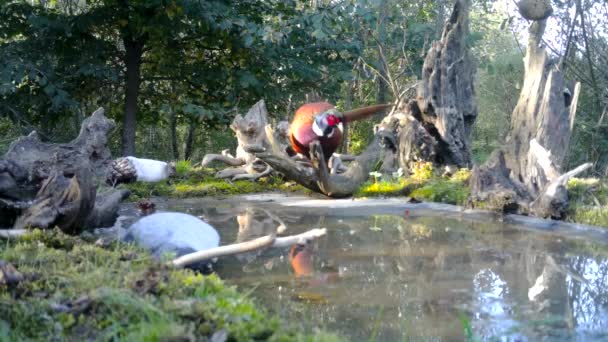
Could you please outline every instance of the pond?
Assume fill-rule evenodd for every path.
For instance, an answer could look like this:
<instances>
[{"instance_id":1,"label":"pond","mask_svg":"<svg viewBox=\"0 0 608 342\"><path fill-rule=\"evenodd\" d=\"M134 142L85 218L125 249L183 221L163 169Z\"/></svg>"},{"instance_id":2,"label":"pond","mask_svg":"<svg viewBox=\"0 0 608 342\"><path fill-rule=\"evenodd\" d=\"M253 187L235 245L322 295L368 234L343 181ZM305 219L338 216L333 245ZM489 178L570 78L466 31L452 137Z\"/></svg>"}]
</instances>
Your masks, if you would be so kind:
<instances>
[{"instance_id":1,"label":"pond","mask_svg":"<svg viewBox=\"0 0 608 342\"><path fill-rule=\"evenodd\" d=\"M229 283L235 284L285 320L311 329L320 328L337 332L351 340L426 340L449 341L471 337L484 340L608 340L608 249L602 240L595 242L572 235L526 228L490 220L486 217L470 217L422 209L396 201L372 202L365 206L352 205L330 206L319 200L306 207L293 200L290 206L279 205L283 198L270 196L259 198L185 200L162 203L158 209L186 212L200 216L219 230L223 244L243 241L279 230L284 235L296 234L317 227L327 227L328 235L307 246L295 249L275 249L222 259L217 266L217 273Z\"/></svg>"}]
</instances>

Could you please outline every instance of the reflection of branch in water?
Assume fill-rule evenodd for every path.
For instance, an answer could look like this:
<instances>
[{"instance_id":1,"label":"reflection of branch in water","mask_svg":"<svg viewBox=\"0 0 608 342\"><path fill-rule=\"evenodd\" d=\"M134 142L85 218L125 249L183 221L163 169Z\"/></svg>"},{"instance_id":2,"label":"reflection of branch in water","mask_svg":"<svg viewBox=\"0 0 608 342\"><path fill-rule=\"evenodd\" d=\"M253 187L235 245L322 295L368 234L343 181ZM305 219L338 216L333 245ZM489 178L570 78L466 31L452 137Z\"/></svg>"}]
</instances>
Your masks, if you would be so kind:
<instances>
[{"instance_id":1,"label":"reflection of branch in water","mask_svg":"<svg viewBox=\"0 0 608 342\"><path fill-rule=\"evenodd\" d=\"M280 225L276 228L276 232L279 234L280 234L284 233L287 229L287 227L285 223L277 216L276 216L265 209L261 208L257 208L260 210L264 212L273 220L279 224Z\"/></svg>"},{"instance_id":2,"label":"reflection of branch in water","mask_svg":"<svg viewBox=\"0 0 608 342\"><path fill-rule=\"evenodd\" d=\"M239 242L247 241L264 235L275 234L282 234L287 230L287 226L282 219L263 208L247 207L241 214L237 215L237 220L239 227L236 241ZM241 254L237 256L238 259L249 263L254 261L262 252L258 250L245 254ZM262 219L256 219L256 211L266 216ZM278 226L274 226L273 222L277 222Z\"/></svg>"},{"instance_id":3,"label":"reflection of branch in water","mask_svg":"<svg viewBox=\"0 0 608 342\"><path fill-rule=\"evenodd\" d=\"M259 236L271 234L279 234L285 232L287 228L286 224L279 218L265 209L261 208L248 207L241 214L237 215L237 221L239 225L239 228L237 236L237 242L245 241ZM255 218L255 213L256 211L264 213L267 216L261 220ZM279 223L278 227L273 226L273 221Z\"/></svg>"}]
</instances>

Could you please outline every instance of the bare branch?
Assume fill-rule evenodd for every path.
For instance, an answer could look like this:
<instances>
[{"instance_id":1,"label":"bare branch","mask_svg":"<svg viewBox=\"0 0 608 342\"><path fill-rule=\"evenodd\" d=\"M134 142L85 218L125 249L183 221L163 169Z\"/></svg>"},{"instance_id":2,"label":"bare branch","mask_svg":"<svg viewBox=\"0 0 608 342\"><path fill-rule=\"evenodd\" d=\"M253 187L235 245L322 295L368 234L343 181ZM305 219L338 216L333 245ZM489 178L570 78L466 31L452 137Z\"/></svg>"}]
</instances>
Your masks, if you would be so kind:
<instances>
[{"instance_id":1,"label":"bare branch","mask_svg":"<svg viewBox=\"0 0 608 342\"><path fill-rule=\"evenodd\" d=\"M300 234L296 235L277 238L273 235L269 235L252 240L240 243L222 246L184 255L171 261L172 266L183 267L195 263L205 261L224 256L239 254L253 251L269 247L282 248L297 244L303 244L326 235L327 231L325 228L316 228Z\"/></svg>"}]
</instances>

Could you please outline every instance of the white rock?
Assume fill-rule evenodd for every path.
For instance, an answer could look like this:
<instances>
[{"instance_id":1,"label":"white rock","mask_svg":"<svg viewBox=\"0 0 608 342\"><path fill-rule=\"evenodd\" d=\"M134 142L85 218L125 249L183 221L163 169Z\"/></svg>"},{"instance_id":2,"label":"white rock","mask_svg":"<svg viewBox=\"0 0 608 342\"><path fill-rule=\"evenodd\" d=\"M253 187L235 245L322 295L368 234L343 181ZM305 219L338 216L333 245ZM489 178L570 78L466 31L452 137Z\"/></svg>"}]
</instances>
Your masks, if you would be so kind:
<instances>
[{"instance_id":1,"label":"white rock","mask_svg":"<svg viewBox=\"0 0 608 342\"><path fill-rule=\"evenodd\" d=\"M213 227L196 217L188 214L173 212L162 212L143 217L130 226L126 238L128 240L134 240L137 245L148 250L155 256L160 257L167 253L175 253L175 257L198 251L209 249L219 246L220 238L218 233Z\"/></svg>"}]
</instances>

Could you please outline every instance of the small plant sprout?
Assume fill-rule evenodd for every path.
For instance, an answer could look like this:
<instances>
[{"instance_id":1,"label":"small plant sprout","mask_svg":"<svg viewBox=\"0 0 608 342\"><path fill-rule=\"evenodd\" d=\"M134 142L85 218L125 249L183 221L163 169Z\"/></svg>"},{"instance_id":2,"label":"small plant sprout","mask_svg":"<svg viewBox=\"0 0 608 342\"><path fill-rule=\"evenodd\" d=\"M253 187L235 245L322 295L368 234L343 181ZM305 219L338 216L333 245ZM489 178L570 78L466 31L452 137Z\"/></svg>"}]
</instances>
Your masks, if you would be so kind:
<instances>
[{"instance_id":1,"label":"small plant sprout","mask_svg":"<svg viewBox=\"0 0 608 342\"><path fill-rule=\"evenodd\" d=\"M400 178L404 176L404 172L402 168L399 168L397 171L392 173L392 176L395 178Z\"/></svg>"},{"instance_id":2,"label":"small plant sprout","mask_svg":"<svg viewBox=\"0 0 608 342\"><path fill-rule=\"evenodd\" d=\"M379 178L383 177L381 173L377 171L372 171L374 172L370 172L369 175L374 178L374 183L377 183Z\"/></svg>"}]
</instances>

